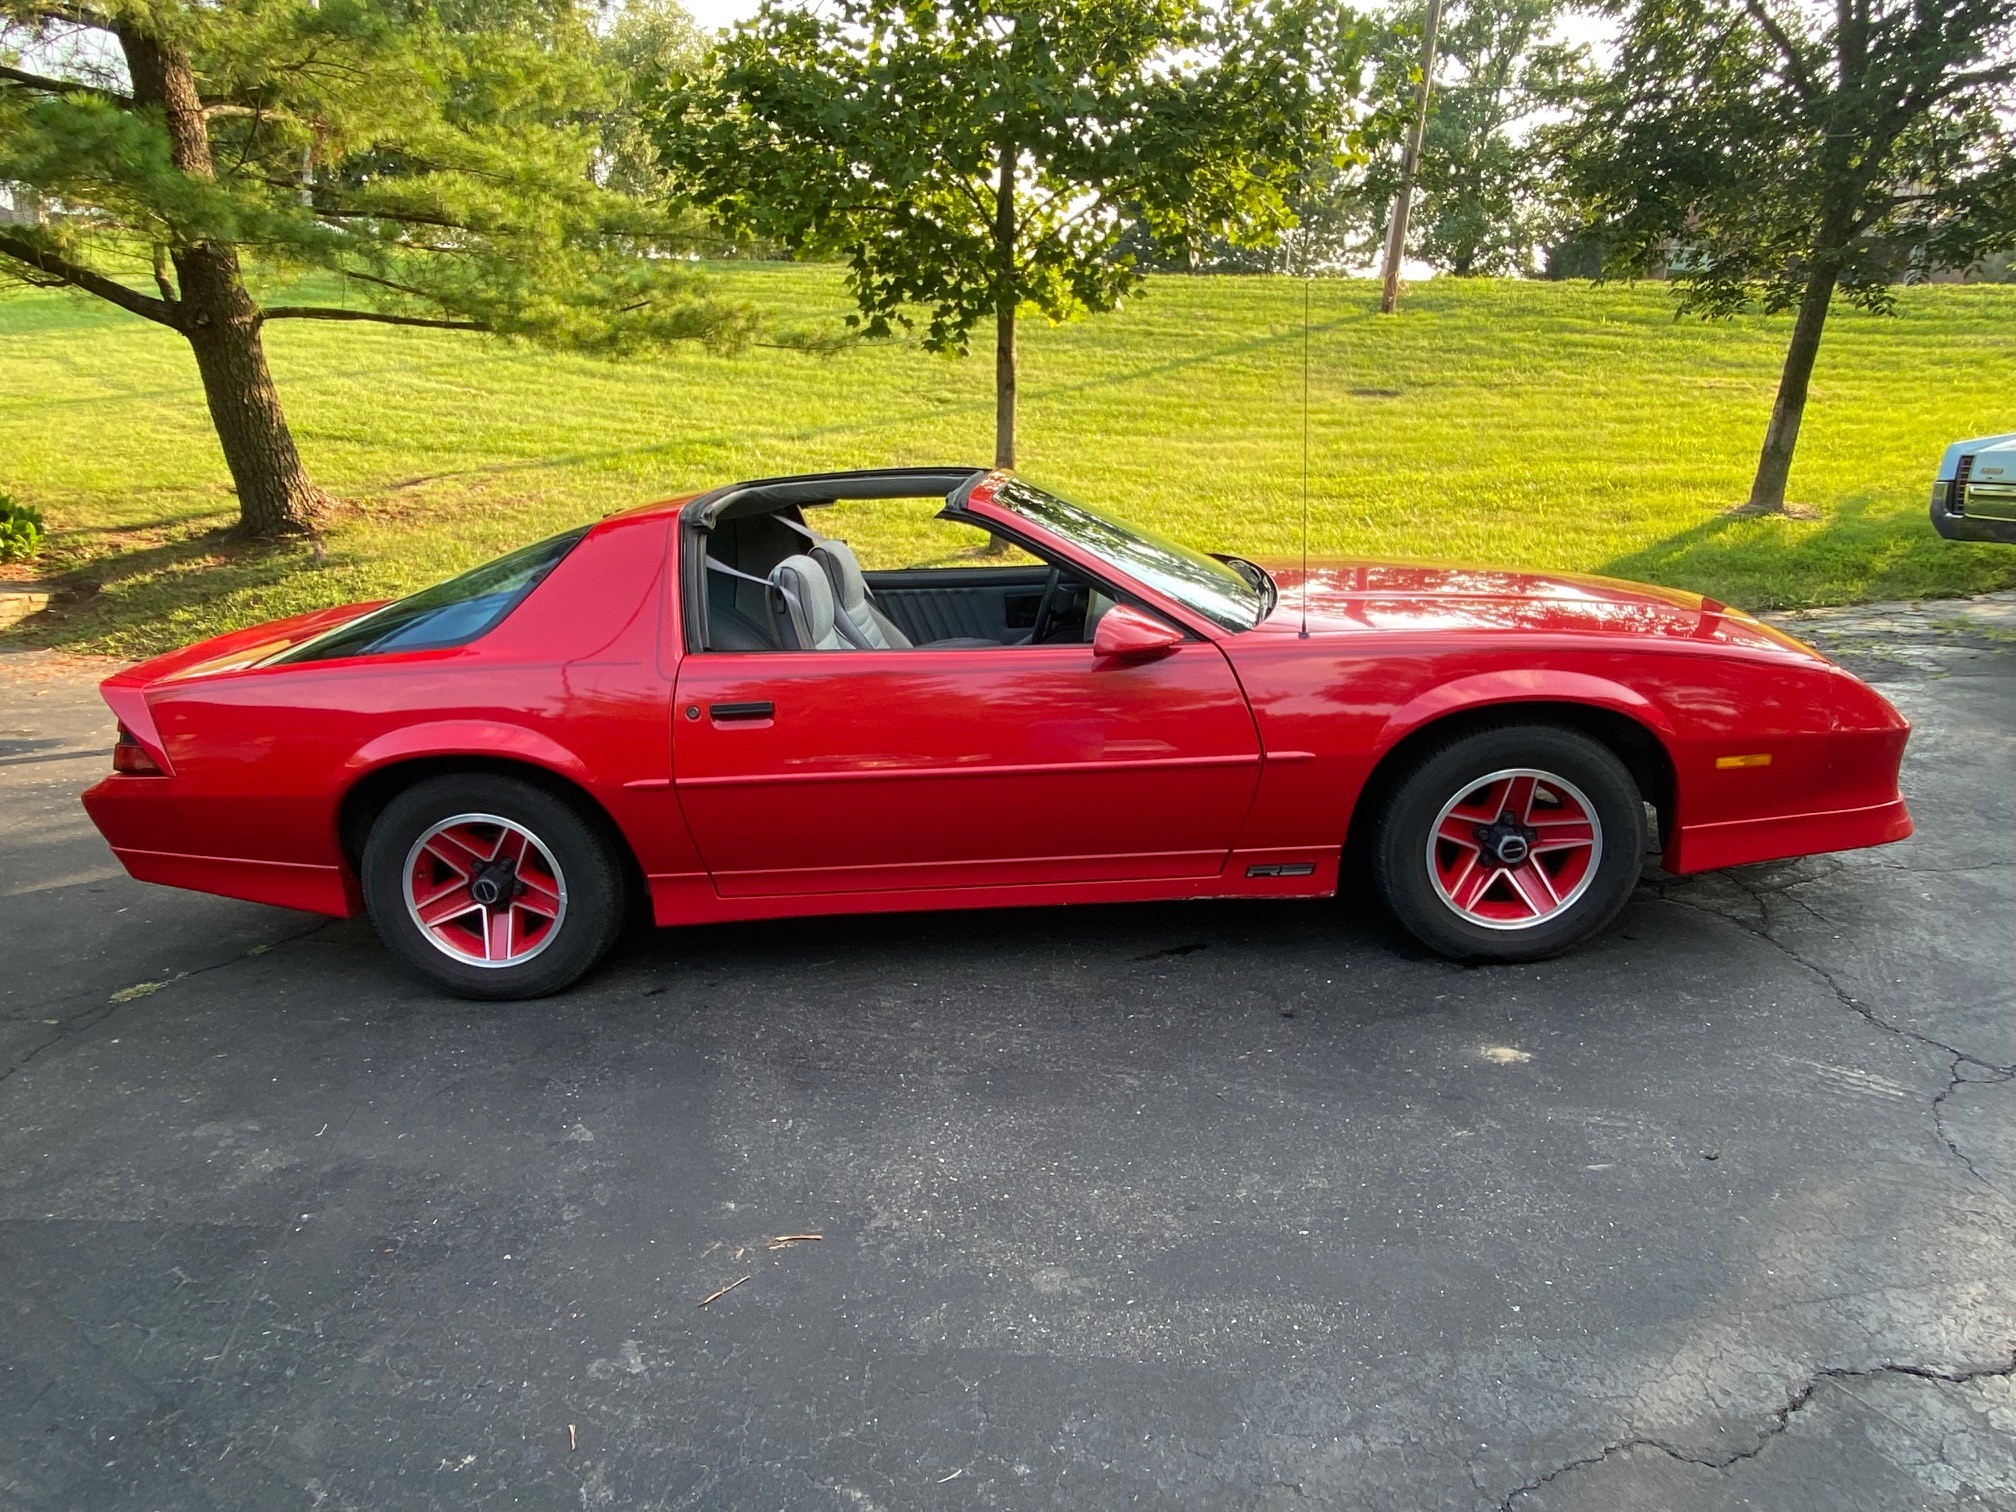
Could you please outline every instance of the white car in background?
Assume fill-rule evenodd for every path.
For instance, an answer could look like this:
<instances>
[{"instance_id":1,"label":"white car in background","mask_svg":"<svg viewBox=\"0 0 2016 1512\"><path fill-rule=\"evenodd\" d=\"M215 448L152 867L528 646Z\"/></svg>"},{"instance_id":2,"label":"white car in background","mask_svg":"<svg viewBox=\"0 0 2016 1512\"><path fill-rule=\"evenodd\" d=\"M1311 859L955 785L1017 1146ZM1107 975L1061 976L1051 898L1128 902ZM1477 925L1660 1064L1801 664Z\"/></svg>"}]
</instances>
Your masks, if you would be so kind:
<instances>
[{"instance_id":1,"label":"white car in background","mask_svg":"<svg viewBox=\"0 0 2016 1512\"><path fill-rule=\"evenodd\" d=\"M2016 544L2016 432L1955 442L1942 455L1931 498L1931 519L1939 534L1950 539Z\"/></svg>"}]
</instances>

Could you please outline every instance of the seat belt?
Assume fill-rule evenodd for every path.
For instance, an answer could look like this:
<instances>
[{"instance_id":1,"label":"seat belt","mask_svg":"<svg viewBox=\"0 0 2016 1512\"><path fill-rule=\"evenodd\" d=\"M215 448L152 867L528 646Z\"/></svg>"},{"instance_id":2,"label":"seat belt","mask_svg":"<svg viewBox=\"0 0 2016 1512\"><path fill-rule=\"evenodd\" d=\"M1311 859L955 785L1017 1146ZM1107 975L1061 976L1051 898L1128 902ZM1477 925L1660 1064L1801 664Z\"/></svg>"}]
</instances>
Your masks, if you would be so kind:
<instances>
[{"instance_id":1,"label":"seat belt","mask_svg":"<svg viewBox=\"0 0 2016 1512\"><path fill-rule=\"evenodd\" d=\"M769 517L775 522L800 535L812 545L820 544L826 539L802 523L791 519L780 512Z\"/></svg>"},{"instance_id":2,"label":"seat belt","mask_svg":"<svg viewBox=\"0 0 2016 1512\"><path fill-rule=\"evenodd\" d=\"M749 574L719 561L711 556L705 556L704 561L707 569L762 586L768 589L776 586L770 579Z\"/></svg>"},{"instance_id":3,"label":"seat belt","mask_svg":"<svg viewBox=\"0 0 2016 1512\"><path fill-rule=\"evenodd\" d=\"M782 638L778 633L776 610L772 603L772 595L781 591L769 579L749 574L719 561L710 555L703 556L705 569L758 585L766 590L761 600L764 614L769 623L770 638L781 646ZM711 650L711 623L709 638Z\"/></svg>"}]
</instances>

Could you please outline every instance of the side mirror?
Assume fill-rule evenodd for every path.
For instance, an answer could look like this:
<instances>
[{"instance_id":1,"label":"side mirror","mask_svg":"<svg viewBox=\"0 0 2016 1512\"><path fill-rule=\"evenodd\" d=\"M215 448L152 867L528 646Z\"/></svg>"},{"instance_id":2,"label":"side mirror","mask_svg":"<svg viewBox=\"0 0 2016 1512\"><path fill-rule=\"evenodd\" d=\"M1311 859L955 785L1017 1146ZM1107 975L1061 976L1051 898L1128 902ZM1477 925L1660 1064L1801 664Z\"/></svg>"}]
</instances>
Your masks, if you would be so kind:
<instances>
[{"instance_id":1,"label":"side mirror","mask_svg":"<svg viewBox=\"0 0 2016 1512\"><path fill-rule=\"evenodd\" d=\"M1093 647L1095 658L1115 657L1138 659L1163 653L1180 644L1184 638L1181 631L1144 611L1123 604L1112 607L1097 622Z\"/></svg>"}]
</instances>

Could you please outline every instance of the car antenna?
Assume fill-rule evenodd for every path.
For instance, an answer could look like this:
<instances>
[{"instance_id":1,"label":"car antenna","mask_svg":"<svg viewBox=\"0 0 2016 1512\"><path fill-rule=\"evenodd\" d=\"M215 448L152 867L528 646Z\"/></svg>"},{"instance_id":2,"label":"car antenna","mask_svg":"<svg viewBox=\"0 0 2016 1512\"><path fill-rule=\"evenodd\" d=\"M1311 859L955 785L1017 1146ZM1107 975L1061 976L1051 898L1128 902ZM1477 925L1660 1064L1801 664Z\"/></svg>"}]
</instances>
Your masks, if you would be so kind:
<instances>
[{"instance_id":1,"label":"car antenna","mask_svg":"<svg viewBox=\"0 0 2016 1512\"><path fill-rule=\"evenodd\" d=\"M1300 624L1298 638L1308 639L1309 571L1310 420L1310 296L1312 272L1305 266L1302 357L1302 462L1301 543Z\"/></svg>"}]
</instances>

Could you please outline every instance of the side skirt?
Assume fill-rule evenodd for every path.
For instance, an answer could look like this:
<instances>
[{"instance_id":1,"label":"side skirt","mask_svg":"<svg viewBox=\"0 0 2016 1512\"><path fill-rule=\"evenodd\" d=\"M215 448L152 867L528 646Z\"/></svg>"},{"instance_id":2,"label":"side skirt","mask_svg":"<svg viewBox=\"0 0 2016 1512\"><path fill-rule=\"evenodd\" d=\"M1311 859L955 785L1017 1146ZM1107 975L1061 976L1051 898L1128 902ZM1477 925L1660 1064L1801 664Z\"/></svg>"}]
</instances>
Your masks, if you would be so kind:
<instances>
[{"instance_id":1,"label":"side skirt","mask_svg":"<svg viewBox=\"0 0 2016 1512\"><path fill-rule=\"evenodd\" d=\"M896 890L722 897L707 873L654 874L648 878L655 923L663 927L784 917L1221 898L1310 898L1330 896L1337 891L1341 850L1332 847L1234 851L1217 874L1203 876L1033 884L980 885Z\"/></svg>"}]
</instances>

